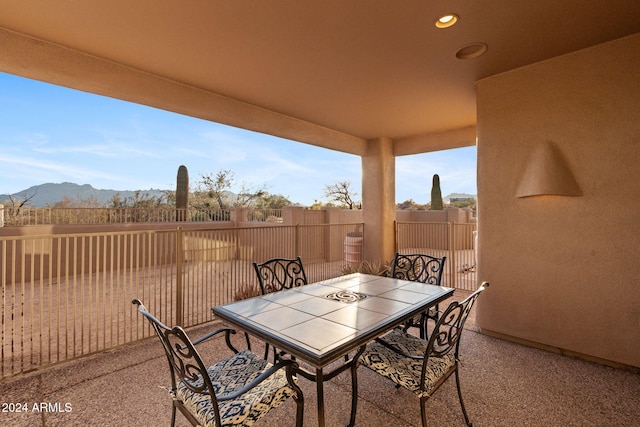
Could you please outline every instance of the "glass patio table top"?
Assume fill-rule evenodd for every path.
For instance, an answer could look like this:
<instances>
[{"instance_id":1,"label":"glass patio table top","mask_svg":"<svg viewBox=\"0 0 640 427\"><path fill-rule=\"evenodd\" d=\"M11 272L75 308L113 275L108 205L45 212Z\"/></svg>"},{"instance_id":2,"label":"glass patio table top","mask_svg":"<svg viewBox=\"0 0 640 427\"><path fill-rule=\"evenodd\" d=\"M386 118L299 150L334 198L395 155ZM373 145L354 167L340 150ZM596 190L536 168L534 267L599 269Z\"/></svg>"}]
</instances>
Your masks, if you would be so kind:
<instances>
[{"instance_id":1,"label":"glass patio table top","mask_svg":"<svg viewBox=\"0 0 640 427\"><path fill-rule=\"evenodd\" d=\"M228 323L262 340L303 360L317 368L321 368L365 344L432 306L451 296L455 290L450 288L395 279L387 277L356 273L219 306L212 308L214 315Z\"/></svg>"}]
</instances>

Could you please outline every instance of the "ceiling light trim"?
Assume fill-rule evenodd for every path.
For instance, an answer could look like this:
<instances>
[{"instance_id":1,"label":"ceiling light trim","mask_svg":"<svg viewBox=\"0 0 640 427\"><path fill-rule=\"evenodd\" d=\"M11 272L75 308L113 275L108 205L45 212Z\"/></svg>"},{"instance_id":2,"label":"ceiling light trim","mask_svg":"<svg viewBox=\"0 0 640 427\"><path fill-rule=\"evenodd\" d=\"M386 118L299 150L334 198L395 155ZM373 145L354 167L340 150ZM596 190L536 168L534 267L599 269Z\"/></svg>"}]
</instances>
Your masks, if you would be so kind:
<instances>
[{"instance_id":1,"label":"ceiling light trim","mask_svg":"<svg viewBox=\"0 0 640 427\"><path fill-rule=\"evenodd\" d=\"M439 17L435 20L435 26L440 29L450 28L451 27L456 24L459 20L459 16L457 14L449 13L450 14L446 14Z\"/></svg>"},{"instance_id":2,"label":"ceiling light trim","mask_svg":"<svg viewBox=\"0 0 640 427\"><path fill-rule=\"evenodd\" d=\"M466 45L459 49L456 53L456 58L463 60L468 60L477 58L485 54L488 49L488 45L481 42L476 42L478 43L473 43Z\"/></svg>"}]
</instances>

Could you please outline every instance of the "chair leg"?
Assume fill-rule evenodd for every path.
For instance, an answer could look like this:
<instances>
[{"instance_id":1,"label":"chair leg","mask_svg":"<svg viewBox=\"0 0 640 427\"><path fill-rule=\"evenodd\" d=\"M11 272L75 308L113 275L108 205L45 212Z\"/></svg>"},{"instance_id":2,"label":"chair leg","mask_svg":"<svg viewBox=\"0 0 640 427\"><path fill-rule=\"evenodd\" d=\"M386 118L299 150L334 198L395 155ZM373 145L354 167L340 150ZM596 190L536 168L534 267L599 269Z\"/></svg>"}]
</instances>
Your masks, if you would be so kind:
<instances>
[{"instance_id":1,"label":"chair leg","mask_svg":"<svg viewBox=\"0 0 640 427\"><path fill-rule=\"evenodd\" d=\"M265 347L264 360L267 360L268 362L269 350L270 345L266 343L265 343ZM275 356L274 357L275 359Z\"/></svg>"},{"instance_id":2,"label":"chair leg","mask_svg":"<svg viewBox=\"0 0 640 427\"><path fill-rule=\"evenodd\" d=\"M287 380L294 392L293 398L296 403L296 427L303 427L304 411L304 396L302 391L297 381L293 380L297 376L297 372L298 366L294 369L289 369L292 367L288 365L286 372Z\"/></svg>"},{"instance_id":3,"label":"chair leg","mask_svg":"<svg viewBox=\"0 0 640 427\"><path fill-rule=\"evenodd\" d=\"M172 414L171 423L171 427L175 427L176 415L176 408L175 404L172 403Z\"/></svg>"},{"instance_id":4,"label":"chair leg","mask_svg":"<svg viewBox=\"0 0 640 427\"><path fill-rule=\"evenodd\" d=\"M251 345L249 336L245 331L245 339L247 344L247 348L250 352L251 350Z\"/></svg>"},{"instance_id":5,"label":"chair leg","mask_svg":"<svg viewBox=\"0 0 640 427\"><path fill-rule=\"evenodd\" d=\"M455 374L457 390L460 403L465 420L467 426L471 427L473 425L472 424L469 419L465 406L462 395L459 377L459 371L457 365L456 367Z\"/></svg>"},{"instance_id":6,"label":"chair leg","mask_svg":"<svg viewBox=\"0 0 640 427\"><path fill-rule=\"evenodd\" d=\"M352 385L352 394L351 411L350 418L349 427L353 427L355 426L357 406L358 396L357 368L359 364L356 359L350 369L351 373Z\"/></svg>"},{"instance_id":7,"label":"chair leg","mask_svg":"<svg viewBox=\"0 0 640 427\"><path fill-rule=\"evenodd\" d=\"M420 400L421 416L422 427L427 427L427 419L426 402L428 399L428 397L423 397L418 400Z\"/></svg>"},{"instance_id":8,"label":"chair leg","mask_svg":"<svg viewBox=\"0 0 640 427\"><path fill-rule=\"evenodd\" d=\"M304 404L302 401L298 401L297 403L296 401L297 406L296 415L296 427L301 427L303 426L304 412Z\"/></svg>"},{"instance_id":9,"label":"chair leg","mask_svg":"<svg viewBox=\"0 0 640 427\"><path fill-rule=\"evenodd\" d=\"M301 390L294 399L296 403L296 427L301 427L303 426L304 414L304 400Z\"/></svg>"},{"instance_id":10,"label":"chair leg","mask_svg":"<svg viewBox=\"0 0 640 427\"><path fill-rule=\"evenodd\" d=\"M419 335L421 339L426 340L427 338L427 326L428 318L429 317L424 314L421 315L421 316L419 328Z\"/></svg>"}]
</instances>

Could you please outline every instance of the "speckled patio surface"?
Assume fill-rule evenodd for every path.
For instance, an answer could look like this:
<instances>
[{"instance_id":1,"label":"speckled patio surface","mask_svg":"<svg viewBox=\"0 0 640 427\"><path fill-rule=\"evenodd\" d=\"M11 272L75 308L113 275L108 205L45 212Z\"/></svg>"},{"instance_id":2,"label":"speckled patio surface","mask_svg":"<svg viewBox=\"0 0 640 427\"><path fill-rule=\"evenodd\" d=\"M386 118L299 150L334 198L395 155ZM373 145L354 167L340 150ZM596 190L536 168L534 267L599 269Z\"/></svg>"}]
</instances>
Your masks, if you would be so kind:
<instances>
[{"instance_id":1,"label":"speckled patio surface","mask_svg":"<svg viewBox=\"0 0 640 427\"><path fill-rule=\"evenodd\" d=\"M471 317L461 344L461 381L468 411L474 426L640 426L640 374L583 361L497 339L478 333ZM2 407L0 426L158 426L169 425L171 408L165 387L168 383L168 366L158 340L154 338L104 353L5 380L0 383ZM391 383L364 367L358 370L359 386L357 425L369 427L420 426L420 413L417 399L405 389L396 389ZM430 426L463 426L464 422L456 394L455 383L452 377L428 402ZM325 384L327 426L345 426L349 418L351 383L347 372ZM294 424L295 404L289 401L271 412L258 425L283 427ZM315 386L307 380L299 379L305 395L305 426L317 426ZM204 358L211 363L230 354L222 340L215 339L200 348ZM195 338L221 325L215 322L188 331ZM177 426L189 425L179 413ZM18 412L16 404L26 404L26 411ZM254 342L254 351L260 352L260 343Z\"/></svg>"}]
</instances>

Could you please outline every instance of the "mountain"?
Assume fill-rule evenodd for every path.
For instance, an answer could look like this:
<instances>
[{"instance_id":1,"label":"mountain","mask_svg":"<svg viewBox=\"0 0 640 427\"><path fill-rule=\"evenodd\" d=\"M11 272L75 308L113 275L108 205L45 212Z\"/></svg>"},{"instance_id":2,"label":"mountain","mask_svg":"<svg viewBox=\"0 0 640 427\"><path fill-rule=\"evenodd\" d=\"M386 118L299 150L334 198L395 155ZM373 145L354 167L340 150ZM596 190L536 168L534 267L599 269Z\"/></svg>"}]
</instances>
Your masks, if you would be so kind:
<instances>
[{"instance_id":1,"label":"mountain","mask_svg":"<svg viewBox=\"0 0 640 427\"><path fill-rule=\"evenodd\" d=\"M31 187L11 195L18 200L23 200L32 196L28 204L34 207L44 207L55 204L67 197L77 200L84 200L92 197L102 204L107 204L114 196L119 195L120 199L134 198L137 191L123 190L96 189L88 184L82 185L66 182L62 183L48 183ZM163 190L152 189L148 190L139 190L141 196L157 198L165 195ZM6 194L0 194L0 203L10 199L10 195Z\"/></svg>"}]
</instances>

